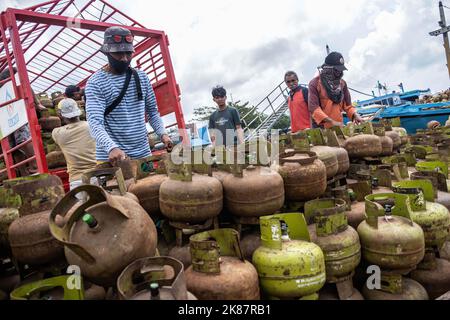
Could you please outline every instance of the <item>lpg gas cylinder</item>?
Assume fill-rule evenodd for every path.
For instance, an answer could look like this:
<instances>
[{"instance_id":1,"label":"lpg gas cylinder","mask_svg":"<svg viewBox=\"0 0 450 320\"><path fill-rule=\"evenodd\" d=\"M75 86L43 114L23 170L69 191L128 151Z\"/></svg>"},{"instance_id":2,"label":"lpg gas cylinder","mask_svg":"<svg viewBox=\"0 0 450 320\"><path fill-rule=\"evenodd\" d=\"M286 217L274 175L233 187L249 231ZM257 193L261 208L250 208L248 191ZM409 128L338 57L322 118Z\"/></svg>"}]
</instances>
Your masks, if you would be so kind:
<instances>
[{"instance_id":1,"label":"lpg gas cylinder","mask_svg":"<svg viewBox=\"0 0 450 320\"><path fill-rule=\"evenodd\" d=\"M140 203L138 197L132 193L126 191L126 184L122 169L118 167L113 168L109 168L95 169L88 171L84 172L82 176L82 181L84 185L88 185L94 182L112 195L125 197L136 202L136 203ZM131 179L133 183L135 179Z\"/></svg>"},{"instance_id":2,"label":"lpg gas cylinder","mask_svg":"<svg viewBox=\"0 0 450 320\"><path fill-rule=\"evenodd\" d=\"M136 202L125 197L111 195L100 187L88 185L84 185L73 190L52 210L49 221L52 235L65 246L65 254L69 264L79 266L84 277L92 283L103 286L113 286L121 272L127 265L136 260L145 257L151 257L156 254L157 238L157 233L155 225L143 208ZM79 202L77 195L82 192L86 192L88 200L74 210L70 217L62 228L57 225L55 219L60 215L63 219Z\"/></svg>"},{"instance_id":3,"label":"lpg gas cylinder","mask_svg":"<svg viewBox=\"0 0 450 320\"><path fill-rule=\"evenodd\" d=\"M53 238L49 228L49 222L50 211L35 214L22 217L14 221L9 228L9 239L13 255L18 261L27 264L34 266L38 266L50 264L56 261L64 260L64 248L57 240Z\"/></svg>"},{"instance_id":4,"label":"lpg gas cylinder","mask_svg":"<svg viewBox=\"0 0 450 320\"><path fill-rule=\"evenodd\" d=\"M53 108L53 103L52 101L47 94L48 93L41 93L37 95L37 97L39 101L44 107L49 108Z\"/></svg>"},{"instance_id":5,"label":"lpg gas cylinder","mask_svg":"<svg viewBox=\"0 0 450 320\"><path fill-rule=\"evenodd\" d=\"M317 300L318 296L317 292L323 287L326 281L325 264L324 255L320 247L311 242L305 218L302 214L293 213L295 214L284 214L265 217L261 217L261 224L262 246L254 252L253 263L257 268L260 279L261 288L267 297L271 299L285 299L292 300L296 299L313 300Z\"/></svg>"},{"instance_id":6,"label":"lpg gas cylinder","mask_svg":"<svg viewBox=\"0 0 450 320\"><path fill-rule=\"evenodd\" d=\"M178 245L171 249L168 255L168 256L177 260L183 263L184 269L190 268L191 264L191 259L190 244L183 246L179 247Z\"/></svg>"},{"instance_id":7,"label":"lpg gas cylinder","mask_svg":"<svg viewBox=\"0 0 450 320\"><path fill-rule=\"evenodd\" d=\"M347 151L351 159L354 158L377 157L381 155L383 151L381 141L378 136L372 135L362 134L348 138L345 142L344 147Z\"/></svg>"},{"instance_id":8,"label":"lpg gas cylinder","mask_svg":"<svg viewBox=\"0 0 450 320\"><path fill-rule=\"evenodd\" d=\"M327 178L327 179L331 179L336 176L339 171L339 164L338 159L336 153L333 149L333 148L326 146L316 146L311 148L311 152L312 152L316 153L318 157L324 164L326 168Z\"/></svg>"},{"instance_id":9,"label":"lpg gas cylinder","mask_svg":"<svg viewBox=\"0 0 450 320\"><path fill-rule=\"evenodd\" d=\"M286 199L289 201L299 202L313 200L323 195L327 188L327 180L326 167L316 154L311 152L293 152L283 155L280 161L280 166L278 170L284 181L284 187L286 194Z\"/></svg>"},{"instance_id":10,"label":"lpg gas cylinder","mask_svg":"<svg viewBox=\"0 0 450 320\"><path fill-rule=\"evenodd\" d=\"M9 239L8 234L8 230L10 226L13 222L19 218L19 213L18 209L12 208L0 208L0 257L7 257L3 255L9 253L10 249Z\"/></svg>"},{"instance_id":11,"label":"lpg gas cylinder","mask_svg":"<svg viewBox=\"0 0 450 320\"><path fill-rule=\"evenodd\" d=\"M364 300L364 298L362 294L355 288L354 287L351 281L350 282L349 286L348 284L350 294L343 298L340 297L338 289L334 286L330 284L326 284L319 294L319 300L324 301L339 300L356 301L360 301Z\"/></svg>"},{"instance_id":12,"label":"lpg gas cylinder","mask_svg":"<svg viewBox=\"0 0 450 320\"><path fill-rule=\"evenodd\" d=\"M43 280L26 284L18 288L11 293L11 299L14 300L84 300L84 292L81 275L73 275L71 276L62 276Z\"/></svg>"},{"instance_id":13,"label":"lpg gas cylinder","mask_svg":"<svg viewBox=\"0 0 450 320\"><path fill-rule=\"evenodd\" d=\"M51 210L64 196L64 190L61 179L53 175L43 174L41 175L33 176L5 181L4 183L4 187L8 194L4 197L15 197L20 196L19 212L20 216L24 216Z\"/></svg>"},{"instance_id":14,"label":"lpg gas cylinder","mask_svg":"<svg viewBox=\"0 0 450 320\"><path fill-rule=\"evenodd\" d=\"M159 194L162 183L168 179L167 175L157 174L155 173L141 180L139 180L129 188L129 192L133 194L138 198L141 205L147 212L152 217L160 214Z\"/></svg>"},{"instance_id":15,"label":"lpg gas cylinder","mask_svg":"<svg viewBox=\"0 0 450 320\"><path fill-rule=\"evenodd\" d=\"M183 264L179 261L175 259L167 257L143 258L136 261L131 264L122 272L117 281L118 296L122 300L197 300L193 294L187 291Z\"/></svg>"},{"instance_id":16,"label":"lpg gas cylinder","mask_svg":"<svg viewBox=\"0 0 450 320\"><path fill-rule=\"evenodd\" d=\"M233 174L226 177L223 183L224 194L225 198L225 205L228 212L234 216L241 217L257 217L274 214L282 208L284 204L285 198L284 182L279 173L267 167L251 166L244 170L242 166L235 165L233 170Z\"/></svg>"},{"instance_id":17,"label":"lpg gas cylinder","mask_svg":"<svg viewBox=\"0 0 450 320\"><path fill-rule=\"evenodd\" d=\"M430 299L434 300L446 293L450 290L450 262L443 259L439 259L435 257L435 253L431 251L432 252L427 252L425 260L419 265L417 269L411 272L411 278L421 284L425 288L429 295Z\"/></svg>"},{"instance_id":18,"label":"lpg gas cylinder","mask_svg":"<svg viewBox=\"0 0 450 320\"><path fill-rule=\"evenodd\" d=\"M49 110L43 110L45 111L41 111L41 118L39 119L39 123L43 131L51 133L55 128L58 128L62 126L61 120L59 117L51 116L50 117Z\"/></svg>"},{"instance_id":19,"label":"lpg gas cylinder","mask_svg":"<svg viewBox=\"0 0 450 320\"><path fill-rule=\"evenodd\" d=\"M54 151L52 152L51 152L46 155L46 159L48 164L48 168L50 169L54 169L66 167L67 165L67 163L63 152L61 151Z\"/></svg>"},{"instance_id":20,"label":"lpg gas cylinder","mask_svg":"<svg viewBox=\"0 0 450 320\"><path fill-rule=\"evenodd\" d=\"M394 148L394 143L392 139L390 137L386 136L379 136L380 139L382 147L382 153L379 155L384 156L390 156L393 154Z\"/></svg>"},{"instance_id":21,"label":"lpg gas cylinder","mask_svg":"<svg viewBox=\"0 0 450 320\"><path fill-rule=\"evenodd\" d=\"M399 127L393 127L392 129L400 135L401 141L402 146L404 146L408 144L409 140L408 134L406 129Z\"/></svg>"},{"instance_id":22,"label":"lpg gas cylinder","mask_svg":"<svg viewBox=\"0 0 450 320\"><path fill-rule=\"evenodd\" d=\"M219 229L194 235L190 239L192 259L192 265L186 272L187 289L191 292L200 300L260 300L260 291L258 278L258 274L253 265L244 259L240 248L238 232L232 229Z\"/></svg>"},{"instance_id":23,"label":"lpg gas cylinder","mask_svg":"<svg viewBox=\"0 0 450 320\"><path fill-rule=\"evenodd\" d=\"M261 246L261 236L260 232L255 230L255 231L248 232L241 237L241 241L240 242L243 255L246 260L252 262L254 252Z\"/></svg>"},{"instance_id":24,"label":"lpg gas cylinder","mask_svg":"<svg viewBox=\"0 0 450 320\"><path fill-rule=\"evenodd\" d=\"M53 93L52 92L51 96L53 104L53 107L56 108L61 101L65 99L65 97L63 93L58 91Z\"/></svg>"},{"instance_id":25,"label":"lpg gas cylinder","mask_svg":"<svg viewBox=\"0 0 450 320\"><path fill-rule=\"evenodd\" d=\"M393 143L393 147L394 151L397 150L399 150L402 145L402 143L401 138L399 133L395 131L386 131L386 136L392 139Z\"/></svg>"},{"instance_id":26,"label":"lpg gas cylinder","mask_svg":"<svg viewBox=\"0 0 450 320\"><path fill-rule=\"evenodd\" d=\"M423 260L425 253L425 238L424 233L421 227L412 221L411 204L408 196L397 194L380 194L376 195L371 195L366 197L366 211L367 219L358 226L358 232L361 241L363 257L367 262L378 266L383 269L392 270L398 270L413 269Z\"/></svg>"},{"instance_id":27,"label":"lpg gas cylinder","mask_svg":"<svg viewBox=\"0 0 450 320\"><path fill-rule=\"evenodd\" d=\"M329 180L336 175L339 175L347 173L350 167L350 161L348 153L344 148L342 148L338 138L335 132L331 130L324 131L320 129L311 129L307 130L307 134L310 141L314 147L310 151L317 153L319 157L325 164L327 168L327 174ZM338 168L336 172L334 170L334 164L325 156L329 153L332 153L336 156L338 164ZM325 140L325 134L328 137Z\"/></svg>"},{"instance_id":28,"label":"lpg gas cylinder","mask_svg":"<svg viewBox=\"0 0 450 320\"><path fill-rule=\"evenodd\" d=\"M412 220L420 226L422 227L425 237L425 243L427 248L435 248L439 250L450 235L450 214L447 208L440 204L434 202L434 191L432 183L428 180L414 180L412 181L403 181L394 183L394 192L408 195L410 199L410 203L412 211L411 216Z\"/></svg>"},{"instance_id":29,"label":"lpg gas cylinder","mask_svg":"<svg viewBox=\"0 0 450 320\"><path fill-rule=\"evenodd\" d=\"M327 282L336 283L341 279L350 275L359 264L361 260L361 248L358 234L354 228L348 226L347 218L345 214L346 202L340 199L321 199L307 202L305 205L305 214L306 220L310 223L309 232L311 236L311 240L321 248L325 256Z\"/></svg>"},{"instance_id":30,"label":"lpg gas cylinder","mask_svg":"<svg viewBox=\"0 0 450 320\"><path fill-rule=\"evenodd\" d=\"M416 301L425 300L429 300L428 294L424 287L417 282L411 279L399 276L394 276L392 280L382 275L382 280L391 285L383 290L371 290L365 285L363 289L363 293L364 297L368 300L379 300L383 301L390 300L399 300L403 301L408 300Z\"/></svg>"},{"instance_id":31,"label":"lpg gas cylinder","mask_svg":"<svg viewBox=\"0 0 450 320\"><path fill-rule=\"evenodd\" d=\"M168 163L168 167L169 179L162 183L160 189L160 208L163 215L171 221L189 223L201 223L218 216L223 208L223 187L219 180L215 178L196 174L192 174L192 167L189 165L176 166L172 164Z\"/></svg>"}]
</instances>

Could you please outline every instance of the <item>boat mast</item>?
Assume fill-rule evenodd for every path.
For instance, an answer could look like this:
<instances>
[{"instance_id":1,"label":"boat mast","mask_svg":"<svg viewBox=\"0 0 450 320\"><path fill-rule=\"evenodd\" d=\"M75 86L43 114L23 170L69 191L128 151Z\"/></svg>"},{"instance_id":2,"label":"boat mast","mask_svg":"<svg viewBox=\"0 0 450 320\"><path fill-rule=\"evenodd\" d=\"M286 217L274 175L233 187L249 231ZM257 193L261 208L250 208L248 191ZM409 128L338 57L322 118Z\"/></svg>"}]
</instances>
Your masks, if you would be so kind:
<instances>
[{"instance_id":1,"label":"boat mast","mask_svg":"<svg viewBox=\"0 0 450 320\"><path fill-rule=\"evenodd\" d=\"M439 1L439 7L441 20L439 21L439 25L441 29L434 31L429 34L432 36L438 36L442 34L444 39L444 45L446 53L447 65L449 76L450 78L450 49L448 32L450 31L450 26L447 26L444 8L442 1Z\"/></svg>"}]
</instances>

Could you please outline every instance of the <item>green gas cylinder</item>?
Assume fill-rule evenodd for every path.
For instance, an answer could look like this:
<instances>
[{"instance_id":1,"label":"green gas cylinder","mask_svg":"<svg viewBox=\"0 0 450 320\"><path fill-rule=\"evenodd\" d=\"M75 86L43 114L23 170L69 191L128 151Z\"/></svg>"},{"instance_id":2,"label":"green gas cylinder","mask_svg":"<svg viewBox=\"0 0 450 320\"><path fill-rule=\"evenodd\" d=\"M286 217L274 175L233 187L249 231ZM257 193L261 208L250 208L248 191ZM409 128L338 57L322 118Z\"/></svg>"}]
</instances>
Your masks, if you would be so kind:
<instances>
[{"instance_id":1,"label":"green gas cylinder","mask_svg":"<svg viewBox=\"0 0 450 320\"><path fill-rule=\"evenodd\" d=\"M325 260L324 255L320 247L310 241L310 236L308 232L306 221L303 214L295 213L291 214L283 214L264 217L260 218L261 230L262 246L256 250L253 256L253 264L255 265L259 275L261 288L266 295L272 299L294 299L317 300L318 296L317 292L323 287L326 281Z\"/></svg>"},{"instance_id":2,"label":"green gas cylinder","mask_svg":"<svg viewBox=\"0 0 450 320\"><path fill-rule=\"evenodd\" d=\"M440 249L450 235L450 214L447 208L440 204L434 202L434 191L432 183L428 180L408 180L394 183L394 193L406 194L410 198L411 212L411 217L414 222L421 226L424 232L426 247Z\"/></svg>"}]
</instances>

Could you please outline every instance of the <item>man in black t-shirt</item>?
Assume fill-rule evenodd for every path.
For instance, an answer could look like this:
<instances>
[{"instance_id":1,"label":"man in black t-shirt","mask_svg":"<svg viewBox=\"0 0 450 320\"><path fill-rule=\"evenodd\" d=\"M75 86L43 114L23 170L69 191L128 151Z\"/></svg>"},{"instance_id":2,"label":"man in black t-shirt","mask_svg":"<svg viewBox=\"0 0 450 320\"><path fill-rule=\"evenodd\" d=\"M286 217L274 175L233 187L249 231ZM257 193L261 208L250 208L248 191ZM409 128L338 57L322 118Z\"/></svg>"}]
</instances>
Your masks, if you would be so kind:
<instances>
[{"instance_id":1,"label":"man in black t-shirt","mask_svg":"<svg viewBox=\"0 0 450 320\"><path fill-rule=\"evenodd\" d=\"M214 146L232 146L244 143L244 133L241 124L240 116L238 110L227 105L227 92L222 86L218 86L214 88L212 93L214 102L218 105L219 110L215 111L210 117L209 124L211 139Z\"/></svg>"}]
</instances>

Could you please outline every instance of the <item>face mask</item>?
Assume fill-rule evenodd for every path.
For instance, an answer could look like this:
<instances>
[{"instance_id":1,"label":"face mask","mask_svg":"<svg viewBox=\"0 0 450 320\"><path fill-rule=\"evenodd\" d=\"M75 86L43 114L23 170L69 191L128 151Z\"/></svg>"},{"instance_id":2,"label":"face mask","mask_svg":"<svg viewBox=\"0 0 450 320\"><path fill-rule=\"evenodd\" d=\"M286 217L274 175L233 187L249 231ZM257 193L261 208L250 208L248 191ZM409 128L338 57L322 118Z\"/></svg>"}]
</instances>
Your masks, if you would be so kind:
<instances>
[{"instance_id":1,"label":"face mask","mask_svg":"<svg viewBox=\"0 0 450 320\"><path fill-rule=\"evenodd\" d=\"M122 74L126 72L130 65L131 61L127 62L121 61L115 59L110 55L108 53L107 57L110 65L117 73Z\"/></svg>"}]
</instances>

